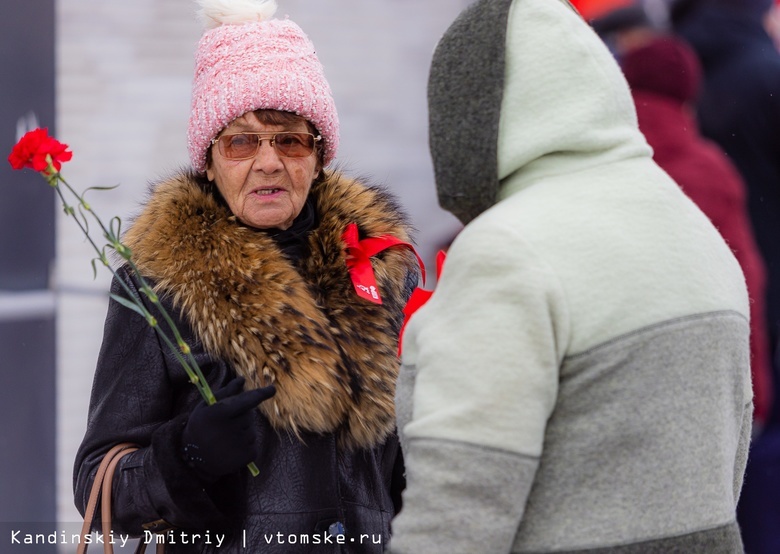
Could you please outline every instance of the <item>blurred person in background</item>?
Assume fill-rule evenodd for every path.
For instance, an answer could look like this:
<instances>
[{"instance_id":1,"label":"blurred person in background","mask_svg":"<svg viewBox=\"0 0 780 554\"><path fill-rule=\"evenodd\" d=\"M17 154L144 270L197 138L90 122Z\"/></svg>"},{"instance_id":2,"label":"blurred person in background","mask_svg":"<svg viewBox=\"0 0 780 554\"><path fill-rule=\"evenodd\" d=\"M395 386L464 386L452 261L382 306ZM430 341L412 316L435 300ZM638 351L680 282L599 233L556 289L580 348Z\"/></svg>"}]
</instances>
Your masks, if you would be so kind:
<instances>
[{"instance_id":1,"label":"blurred person in background","mask_svg":"<svg viewBox=\"0 0 780 554\"><path fill-rule=\"evenodd\" d=\"M769 35L772 39L778 49L780 49L780 0L775 0L768 12L764 20L764 25Z\"/></svg>"},{"instance_id":2,"label":"blurred person in background","mask_svg":"<svg viewBox=\"0 0 780 554\"><path fill-rule=\"evenodd\" d=\"M113 525L117 533L174 532L190 535L170 545L168 552L302 552L298 541L319 544L318 552L382 553L404 484L402 458L395 428L393 397L399 362L397 351L402 312L419 272L410 248L390 248L370 258L381 303L359 298L347 264L345 229L356 223L356 239L388 235L407 242L411 226L391 194L328 168L338 149L339 126L334 100L311 41L292 20L271 18L277 6L273 0L221 1L201 0L201 14L208 27L198 45L188 139L192 167L154 186L125 238L141 274L151 282L182 332L218 400L207 407L176 357L165 348L143 317L111 300L90 401L87 430L75 462L75 502L82 514L97 467L107 450L118 443L133 442L141 448L122 459L114 481ZM119 278L141 299L137 277L124 266L112 286L113 294L126 295ZM245 466L254 461L260 474L252 478ZM148 308L162 322L158 309ZM218 545L215 534L225 533Z\"/></svg>"},{"instance_id":3,"label":"blurred person in background","mask_svg":"<svg viewBox=\"0 0 780 554\"><path fill-rule=\"evenodd\" d=\"M780 263L780 54L767 30L768 18L773 7L772 0L680 0L672 5L671 18L673 29L693 47L702 65L704 81L697 107L697 115L702 133L719 145L739 170L747 187L749 212L757 243L767 267L767 315L773 363L774 398L780 398ZM780 553L780 412L780 408L776 400L766 426L753 442L739 512L748 553Z\"/></svg>"},{"instance_id":4,"label":"blurred person in background","mask_svg":"<svg viewBox=\"0 0 780 554\"><path fill-rule=\"evenodd\" d=\"M572 4L582 16L593 28L609 48L614 55L619 58L620 53L640 45L653 38L665 17L665 5L661 3L654 13L646 3L635 0L573 0Z\"/></svg>"},{"instance_id":5,"label":"blurred person in background","mask_svg":"<svg viewBox=\"0 0 780 554\"><path fill-rule=\"evenodd\" d=\"M639 127L653 149L653 158L710 219L732 249L744 273L751 302L751 370L753 383L755 432L759 432L768 419L772 403L772 370L765 310L766 298L765 294L766 282L764 263L756 245L747 208L747 193L740 174L716 144L700 135L695 117L695 102L700 89L701 71L696 55L684 41L671 35L657 34L640 45L620 53L620 63L631 90L637 111Z\"/></svg>"},{"instance_id":6,"label":"blurred person in background","mask_svg":"<svg viewBox=\"0 0 780 554\"><path fill-rule=\"evenodd\" d=\"M768 320L772 344L776 349L780 335L780 215L780 56L765 28L764 19L772 5L771 0L681 0L674 5L672 20L675 31L692 46L702 65L704 76L702 91L697 104L697 116L702 133L720 146L736 166L745 181L748 191L748 206L758 245L764 257L768 273ZM773 421L779 420L780 414L774 413Z\"/></svg>"},{"instance_id":7,"label":"blurred person in background","mask_svg":"<svg viewBox=\"0 0 780 554\"><path fill-rule=\"evenodd\" d=\"M652 152L637 125L635 109L625 79L609 50L566 0L478 0L460 15L437 45L429 77L429 137L440 203L466 224L451 246L435 291L407 323L395 404L409 480L390 546L392 554L426 554L554 552L742 553L736 509L752 426L748 296L742 271L733 253L707 217L652 159Z\"/></svg>"}]
</instances>

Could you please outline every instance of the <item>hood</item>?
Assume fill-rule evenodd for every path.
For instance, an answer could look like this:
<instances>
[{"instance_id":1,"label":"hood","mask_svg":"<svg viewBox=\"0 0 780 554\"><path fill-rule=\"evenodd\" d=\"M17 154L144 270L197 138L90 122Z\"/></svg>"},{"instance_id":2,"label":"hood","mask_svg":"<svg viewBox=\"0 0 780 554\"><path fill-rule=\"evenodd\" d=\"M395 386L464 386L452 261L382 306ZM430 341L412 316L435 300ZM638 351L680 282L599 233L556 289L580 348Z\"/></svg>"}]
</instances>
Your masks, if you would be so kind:
<instances>
[{"instance_id":1,"label":"hood","mask_svg":"<svg viewBox=\"0 0 780 554\"><path fill-rule=\"evenodd\" d=\"M614 58L596 34L565 0L479 0L458 17L438 43L432 62L428 88L429 114L429 140L440 204L466 224L503 197L547 175L571 172L636 156L651 157L651 152L637 126L636 115L628 87Z\"/></svg>"},{"instance_id":2,"label":"hood","mask_svg":"<svg viewBox=\"0 0 780 554\"><path fill-rule=\"evenodd\" d=\"M695 101L701 82L701 68L695 53L685 42L670 36L662 36L654 39L644 45L627 52L622 58L621 64L626 78L632 90L654 93L675 101L681 104Z\"/></svg>"}]
</instances>

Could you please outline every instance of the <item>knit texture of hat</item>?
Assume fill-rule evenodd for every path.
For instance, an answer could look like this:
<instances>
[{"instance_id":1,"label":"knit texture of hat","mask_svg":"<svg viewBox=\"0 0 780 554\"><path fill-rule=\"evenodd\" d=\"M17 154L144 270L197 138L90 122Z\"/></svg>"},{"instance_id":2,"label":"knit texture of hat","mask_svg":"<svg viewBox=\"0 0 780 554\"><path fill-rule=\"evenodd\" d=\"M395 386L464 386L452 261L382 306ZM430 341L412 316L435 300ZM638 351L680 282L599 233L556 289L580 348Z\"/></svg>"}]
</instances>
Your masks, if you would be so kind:
<instances>
[{"instance_id":1,"label":"knit texture of hat","mask_svg":"<svg viewBox=\"0 0 780 554\"><path fill-rule=\"evenodd\" d=\"M276 8L275 0L199 0L201 20L214 27L205 31L197 47L188 138L188 148L193 169L201 174L206 168L206 154L213 138L232 121L250 111L269 109L295 113L312 123L323 138L323 161L326 166L335 158L339 141L339 122L332 94L312 43L299 26L290 20L270 19Z\"/></svg>"}]
</instances>

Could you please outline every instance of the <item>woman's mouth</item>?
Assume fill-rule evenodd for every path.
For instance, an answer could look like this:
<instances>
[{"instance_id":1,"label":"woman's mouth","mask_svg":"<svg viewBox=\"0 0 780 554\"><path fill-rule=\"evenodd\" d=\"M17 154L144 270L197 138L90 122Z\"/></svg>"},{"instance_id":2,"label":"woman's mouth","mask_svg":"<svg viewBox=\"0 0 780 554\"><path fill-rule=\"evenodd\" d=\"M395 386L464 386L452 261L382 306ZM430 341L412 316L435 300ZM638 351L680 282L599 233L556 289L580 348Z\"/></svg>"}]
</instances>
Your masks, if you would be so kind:
<instances>
[{"instance_id":1,"label":"woman's mouth","mask_svg":"<svg viewBox=\"0 0 780 554\"><path fill-rule=\"evenodd\" d=\"M259 189L253 192L256 194L260 196L267 196L279 193L283 191L283 189L279 188L270 188L266 189Z\"/></svg>"}]
</instances>

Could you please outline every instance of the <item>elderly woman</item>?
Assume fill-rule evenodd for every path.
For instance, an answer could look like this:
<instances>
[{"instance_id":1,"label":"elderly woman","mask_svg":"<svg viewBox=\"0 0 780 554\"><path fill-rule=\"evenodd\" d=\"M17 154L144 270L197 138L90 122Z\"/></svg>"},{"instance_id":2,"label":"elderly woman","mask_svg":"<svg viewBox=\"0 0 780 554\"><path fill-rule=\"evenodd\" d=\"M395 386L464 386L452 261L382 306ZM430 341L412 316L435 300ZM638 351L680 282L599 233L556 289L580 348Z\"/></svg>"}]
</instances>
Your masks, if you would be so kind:
<instances>
[{"instance_id":1,"label":"elderly woman","mask_svg":"<svg viewBox=\"0 0 780 554\"><path fill-rule=\"evenodd\" d=\"M169 552L301 552L382 552L404 483L400 451L394 429L393 401L402 310L417 278L417 264L411 249L396 245L370 257L377 298L362 298L349 270L345 232L354 223L358 239L382 237L409 242L409 226L398 205L387 193L327 170L338 145L338 123L331 93L309 39L293 21L272 19L273 1L234 2L250 11L231 13L202 1L202 14L213 23L198 45L189 138L192 169L158 184L125 237L141 274L155 286L220 401L207 407L176 358L141 317L113 300L110 305L90 403L88 427L75 464L75 501L82 513L98 466L106 451L117 443L133 442L142 448L122 458L114 477L114 530L141 536L144 531L175 530L166 536ZM139 279L124 267L118 277L137 292ZM245 467L253 461L261 472L253 478ZM117 280L112 292L124 294Z\"/></svg>"}]
</instances>

